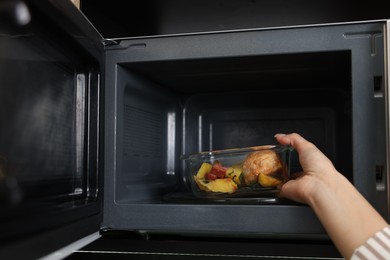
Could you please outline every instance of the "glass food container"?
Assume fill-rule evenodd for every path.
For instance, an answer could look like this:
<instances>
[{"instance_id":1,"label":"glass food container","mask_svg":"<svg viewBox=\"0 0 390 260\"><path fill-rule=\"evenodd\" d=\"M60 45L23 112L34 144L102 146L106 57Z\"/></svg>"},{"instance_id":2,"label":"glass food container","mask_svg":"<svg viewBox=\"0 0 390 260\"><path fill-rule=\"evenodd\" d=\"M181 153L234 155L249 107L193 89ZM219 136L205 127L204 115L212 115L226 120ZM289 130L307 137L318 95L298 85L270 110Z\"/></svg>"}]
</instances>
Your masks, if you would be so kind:
<instances>
[{"instance_id":1,"label":"glass food container","mask_svg":"<svg viewBox=\"0 0 390 260\"><path fill-rule=\"evenodd\" d=\"M249 147L210 151L184 155L180 158L186 162L185 174L194 195L199 198L239 198L274 197L283 183L287 181L290 177L290 155L293 147L281 145L264 145Z\"/></svg>"}]
</instances>

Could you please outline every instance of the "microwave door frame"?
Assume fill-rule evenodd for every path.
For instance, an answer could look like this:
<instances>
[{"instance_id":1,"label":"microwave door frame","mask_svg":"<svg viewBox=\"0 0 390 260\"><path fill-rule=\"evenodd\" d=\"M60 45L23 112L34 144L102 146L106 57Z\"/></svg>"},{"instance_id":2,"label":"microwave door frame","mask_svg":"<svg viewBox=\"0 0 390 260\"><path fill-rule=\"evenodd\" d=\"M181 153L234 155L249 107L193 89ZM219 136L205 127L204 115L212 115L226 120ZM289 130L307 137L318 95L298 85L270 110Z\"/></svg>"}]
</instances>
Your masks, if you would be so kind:
<instances>
[{"instance_id":1,"label":"microwave door frame","mask_svg":"<svg viewBox=\"0 0 390 260\"><path fill-rule=\"evenodd\" d=\"M74 5L71 1L51 0L31 0L27 1L14 1L9 3L25 5L32 18L38 20L38 25L45 27L47 22L50 28L55 29L55 35L60 35L71 42L74 51L72 55L81 53L80 61L85 59L82 57L89 57L93 63L93 67L84 67L82 72L86 77L85 90L87 111L85 115L85 123L87 138L84 143L86 156L84 156L86 170L95 174L87 174L87 182L93 182L97 185L91 185L92 189L87 189L88 196L86 205L70 210L68 214L55 214L48 212L47 216L50 223L50 228L43 228L37 227L37 232L28 235L29 230L23 231L23 226L27 225L23 220L17 221L12 220L12 225L19 226L18 236L0 246L0 255L5 258L22 259L26 257L36 259L61 259L100 237L100 230L103 216L102 195L103 166L104 156L102 137L104 125L103 117L103 90L101 76L104 72L103 60L104 46L104 39L80 11ZM46 220L34 217L30 222L40 225ZM80 75L76 71L75 75L76 79ZM98 86L92 90L91 84ZM47 37L51 38L56 36L48 34ZM1 8L0 4L0 12L5 10ZM61 41L54 38L53 41ZM91 124L95 129L91 130ZM88 78L92 75L92 79ZM75 78L75 86L77 81Z\"/></svg>"},{"instance_id":2,"label":"microwave door frame","mask_svg":"<svg viewBox=\"0 0 390 260\"><path fill-rule=\"evenodd\" d=\"M385 25L384 33L385 35L385 60L384 64L385 68L384 73L384 91L385 103L386 109L385 107L386 119L386 158L390 158L390 101L390 88L389 84L390 84L389 80L390 74L390 19L387 19ZM386 160L387 175L386 173L385 176L386 187L389 187L390 183L389 168L390 170L390 160ZM387 200L390 200L390 191L388 188L387 193ZM388 217L390 215L390 208L388 205L387 210Z\"/></svg>"}]
</instances>

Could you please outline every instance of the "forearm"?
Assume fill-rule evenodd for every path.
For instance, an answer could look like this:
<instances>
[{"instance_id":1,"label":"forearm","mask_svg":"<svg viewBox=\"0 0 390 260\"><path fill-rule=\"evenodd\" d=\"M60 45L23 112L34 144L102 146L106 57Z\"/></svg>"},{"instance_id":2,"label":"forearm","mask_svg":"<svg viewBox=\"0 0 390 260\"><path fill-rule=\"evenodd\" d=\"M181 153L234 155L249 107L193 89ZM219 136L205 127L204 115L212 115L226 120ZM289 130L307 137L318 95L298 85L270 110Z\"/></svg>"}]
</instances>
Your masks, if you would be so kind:
<instances>
[{"instance_id":1,"label":"forearm","mask_svg":"<svg viewBox=\"0 0 390 260\"><path fill-rule=\"evenodd\" d=\"M274 135L279 143L290 145L296 149L299 155L299 160L303 170L297 177L290 180L282 186L279 196L288 198L295 201L309 204L315 212L337 248L343 256L349 259L353 253L355 249L363 244L377 232L386 227L388 224L346 178L335 169L331 161L313 144L304 139L298 134L293 133L288 135L280 134Z\"/></svg>"},{"instance_id":2,"label":"forearm","mask_svg":"<svg viewBox=\"0 0 390 260\"><path fill-rule=\"evenodd\" d=\"M329 176L325 176L317 181L317 188L315 194L308 199L308 204L312 207L337 248L344 257L350 258L354 250L365 242L370 237L380 230L388 225L387 223L367 201L346 178L337 172L333 172Z\"/></svg>"}]
</instances>

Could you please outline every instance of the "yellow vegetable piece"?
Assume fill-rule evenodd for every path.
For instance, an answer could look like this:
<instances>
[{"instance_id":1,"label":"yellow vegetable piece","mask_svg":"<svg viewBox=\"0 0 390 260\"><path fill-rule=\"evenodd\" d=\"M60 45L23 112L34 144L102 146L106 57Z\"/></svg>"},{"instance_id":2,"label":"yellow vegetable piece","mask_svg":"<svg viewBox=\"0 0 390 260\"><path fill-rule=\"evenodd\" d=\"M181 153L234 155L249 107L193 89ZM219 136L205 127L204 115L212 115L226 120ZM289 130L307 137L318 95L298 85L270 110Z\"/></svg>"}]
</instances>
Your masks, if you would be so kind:
<instances>
[{"instance_id":1,"label":"yellow vegetable piece","mask_svg":"<svg viewBox=\"0 0 390 260\"><path fill-rule=\"evenodd\" d=\"M232 193L236 191L237 189L237 185L232 179L228 178L218 179L212 180L200 179L195 176L194 177L197 184L200 189L205 191L212 192Z\"/></svg>"},{"instance_id":2,"label":"yellow vegetable piece","mask_svg":"<svg viewBox=\"0 0 390 260\"><path fill-rule=\"evenodd\" d=\"M196 175L197 178L202 179L205 177L205 174L211 171L212 165L209 163L202 163L202 164L198 171Z\"/></svg>"},{"instance_id":3,"label":"yellow vegetable piece","mask_svg":"<svg viewBox=\"0 0 390 260\"><path fill-rule=\"evenodd\" d=\"M274 177L267 175L263 173L260 173L258 176L258 183L262 186L267 188L274 187L275 187L282 183L282 180L274 178Z\"/></svg>"},{"instance_id":4,"label":"yellow vegetable piece","mask_svg":"<svg viewBox=\"0 0 390 260\"><path fill-rule=\"evenodd\" d=\"M240 185L241 183L241 179L240 177L242 173L242 165L240 164L236 164L238 165L234 165L228 168L226 172L226 177L232 179L236 184Z\"/></svg>"},{"instance_id":5,"label":"yellow vegetable piece","mask_svg":"<svg viewBox=\"0 0 390 260\"><path fill-rule=\"evenodd\" d=\"M236 191L237 189L237 185L233 180L228 178L223 178L225 179L217 179L211 182L211 186L210 190L214 192L232 193Z\"/></svg>"},{"instance_id":6,"label":"yellow vegetable piece","mask_svg":"<svg viewBox=\"0 0 390 260\"><path fill-rule=\"evenodd\" d=\"M205 179L201 179L196 176L194 176L194 179L200 189L204 191L209 192L210 190L208 186L207 186L205 182L204 184Z\"/></svg>"}]
</instances>

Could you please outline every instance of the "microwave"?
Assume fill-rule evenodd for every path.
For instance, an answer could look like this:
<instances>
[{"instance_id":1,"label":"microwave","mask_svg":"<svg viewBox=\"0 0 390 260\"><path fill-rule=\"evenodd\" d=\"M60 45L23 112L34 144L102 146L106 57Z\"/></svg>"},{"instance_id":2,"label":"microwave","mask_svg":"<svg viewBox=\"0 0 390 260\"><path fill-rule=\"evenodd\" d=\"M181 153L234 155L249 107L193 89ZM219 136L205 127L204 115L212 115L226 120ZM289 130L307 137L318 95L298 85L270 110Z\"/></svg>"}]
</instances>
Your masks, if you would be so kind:
<instances>
[{"instance_id":1,"label":"microwave","mask_svg":"<svg viewBox=\"0 0 390 260\"><path fill-rule=\"evenodd\" d=\"M312 248L328 248L332 257L339 257L324 229L312 210L308 206L283 199L265 199L256 196L244 199L211 199L194 197L190 189L181 155L207 151L275 143L274 134L297 132L318 146L385 219L389 221L389 133L388 50L389 20L377 20L311 25L104 39L83 14L68 1L51 0L31 2L10 1L0 5L4 22L0 23L0 213L0 256L16 258L41 258L57 252L72 245L78 248L91 244L95 240L101 241L129 236L133 242L117 250L129 253L147 250L134 241L156 242L177 241L178 245L172 254L186 254L183 248L205 241L221 241L220 251L211 251L210 255L246 255L240 250L235 251L229 245L234 241L244 247L256 244L264 249L254 255L323 257L330 255ZM292 151L290 171L300 171L297 154ZM190 254L199 256L206 247L200 246ZM296 245L301 250L283 250Z\"/></svg>"}]
</instances>

